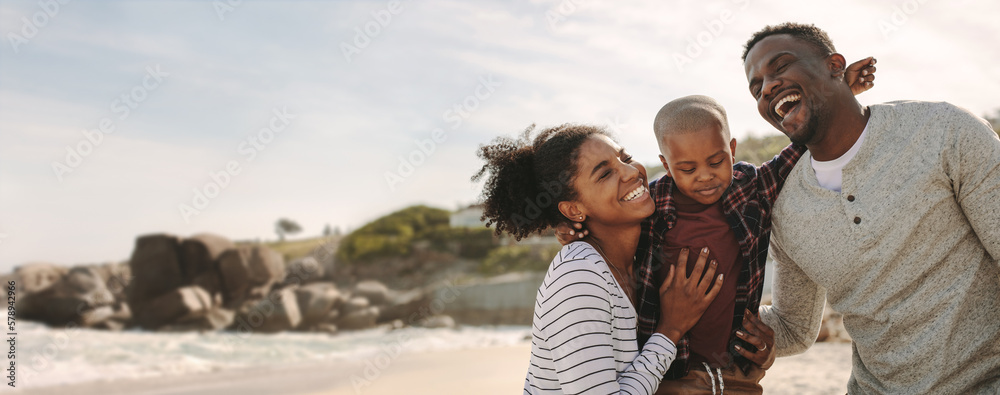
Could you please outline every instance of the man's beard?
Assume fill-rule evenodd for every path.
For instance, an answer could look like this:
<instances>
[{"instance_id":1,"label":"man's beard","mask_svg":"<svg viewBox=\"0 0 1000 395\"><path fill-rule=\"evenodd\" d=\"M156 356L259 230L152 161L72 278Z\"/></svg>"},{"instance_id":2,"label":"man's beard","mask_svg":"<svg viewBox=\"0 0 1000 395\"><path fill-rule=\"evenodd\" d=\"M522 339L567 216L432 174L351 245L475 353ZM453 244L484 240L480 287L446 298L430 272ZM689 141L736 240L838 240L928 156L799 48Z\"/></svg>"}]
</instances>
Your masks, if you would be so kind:
<instances>
[{"instance_id":1,"label":"man's beard","mask_svg":"<svg viewBox=\"0 0 1000 395\"><path fill-rule=\"evenodd\" d=\"M799 145L806 145L813 141L819 127L819 118L814 112L810 117L803 131L799 135L785 134L788 136L792 143Z\"/></svg>"}]
</instances>

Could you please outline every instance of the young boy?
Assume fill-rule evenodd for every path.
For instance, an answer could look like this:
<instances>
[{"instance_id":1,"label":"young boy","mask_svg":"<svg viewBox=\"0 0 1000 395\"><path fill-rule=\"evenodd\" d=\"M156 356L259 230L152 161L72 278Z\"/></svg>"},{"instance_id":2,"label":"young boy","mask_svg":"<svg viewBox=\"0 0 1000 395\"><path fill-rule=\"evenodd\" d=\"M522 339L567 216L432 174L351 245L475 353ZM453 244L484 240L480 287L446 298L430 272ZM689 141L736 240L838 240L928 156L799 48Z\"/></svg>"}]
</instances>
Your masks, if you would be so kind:
<instances>
[{"instance_id":1,"label":"young boy","mask_svg":"<svg viewBox=\"0 0 1000 395\"><path fill-rule=\"evenodd\" d=\"M717 271L734 280L725 282L718 296L695 326L678 344L678 356L665 376L659 394L678 394L697 389L725 388L731 393L761 393L759 382L772 359L766 350L774 335L758 328L754 317L745 312L756 312L760 302L771 224L770 218L771 208L786 177L806 147L791 145L770 161L759 167L743 162L735 163L736 140L731 138L725 110L717 101L705 96L687 96L670 102L661 108L653 124L661 154L660 159L668 175L650 183L650 192L656 203L657 211L644 225L644 234L637 257L641 259L635 273L639 283L639 339L642 343L656 325L656 300L649 299L657 295L656 284L661 284L669 264L692 270L694 262L676 262L680 248L698 249L709 247L711 259L718 263Z\"/></svg>"}]
</instances>

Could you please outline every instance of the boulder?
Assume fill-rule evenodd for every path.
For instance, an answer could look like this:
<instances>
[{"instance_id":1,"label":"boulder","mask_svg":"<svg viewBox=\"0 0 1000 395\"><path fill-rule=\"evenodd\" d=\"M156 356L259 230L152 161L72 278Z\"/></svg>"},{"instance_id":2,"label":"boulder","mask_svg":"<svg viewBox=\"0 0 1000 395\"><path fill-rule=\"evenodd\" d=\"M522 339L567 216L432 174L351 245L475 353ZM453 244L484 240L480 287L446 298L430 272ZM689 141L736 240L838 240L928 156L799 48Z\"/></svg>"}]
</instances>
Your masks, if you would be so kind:
<instances>
[{"instance_id":1,"label":"boulder","mask_svg":"<svg viewBox=\"0 0 1000 395\"><path fill-rule=\"evenodd\" d=\"M95 329L102 329L116 331L124 329L131 319L131 314L126 304L122 303L116 306L104 306L85 311L81 315L79 323L82 327L87 327Z\"/></svg>"},{"instance_id":2,"label":"boulder","mask_svg":"<svg viewBox=\"0 0 1000 395\"><path fill-rule=\"evenodd\" d=\"M101 278L105 286L112 294L117 302L125 301L125 291L131 280L131 271L127 262L121 263L110 263L92 266L91 267Z\"/></svg>"},{"instance_id":3,"label":"boulder","mask_svg":"<svg viewBox=\"0 0 1000 395\"><path fill-rule=\"evenodd\" d=\"M77 300L83 304L87 308L94 308L104 306L110 306L115 304L114 296L103 286L86 294L74 294L68 295L64 293L61 294L57 293L58 296L65 296L69 298Z\"/></svg>"},{"instance_id":4,"label":"boulder","mask_svg":"<svg viewBox=\"0 0 1000 395\"><path fill-rule=\"evenodd\" d=\"M165 325L173 323L183 317L203 313L213 307L210 295L202 288L195 286L186 286L166 293L144 304L141 310L132 306L134 316L137 324L146 329L157 329Z\"/></svg>"},{"instance_id":5,"label":"boulder","mask_svg":"<svg viewBox=\"0 0 1000 395\"><path fill-rule=\"evenodd\" d=\"M365 297L373 305L382 305L387 299L389 291L387 287L380 282L372 280L365 280L356 284L353 295Z\"/></svg>"},{"instance_id":6,"label":"boulder","mask_svg":"<svg viewBox=\"0 0 1000 395\"><path fill-rule=\"evenodd\" d=\"M352 295L348 292L344 290L340 291L339 301L335 302L335 306L338 306L338 308L343 308L352 297Z\"/></svg>"},{"instance_id":7,"label":"boulder","mask_svg":"<svg viewBox=\"0 0 1000 395\"><path fill-rule=\"evenodd\" d=\"M227 306L240 306L245 300L259 298L265 296L273 284L282 281L285 275L283 258L280 254L264 246L239 246L223 253L219 261L219 269L222 285L225 291L224 299Z\"/></svg>"},{"instance_id":8,"label":"boulder","mask_svg":"<svg viewBox=\"0 0 1000 395\"><path fill-rule=\"evenodd\" d=\"M10 272L12 273L0 274L0 284L6 289L9 285L10 281L14 281L19 290L20 284L20 279L14 272Z\"/></svg>"},{"instance_id":9,"label":"boulder","mask_svg":"<svg viewBox=\"0 0 1000 395\"><path fill-rule=\"evenodd\" d=\"M279 253L271 249L264 246L255 246L252 250L251 258L249 262L250 272L250 280L256 284L271 284L282 281L285 276L285 265L283 256Z\"/></svg>"},{"instance_id":10,"label":"boulder","mask_svg":"<svg viewBox=\"0 0 1000 395\"><path fill-rule=\"evenodd\" d=\"M298 326L302 320L302 316L298 306L296 295L293 288L286 288L273 292L264 299L252 302L245 303L238 315L237 321L242 330L259 333L273 333L292 329Z\"/></svg>"},{"instance_id":11,"label":"boulder","mask_svg":"<svg viewBox=\"0 0 1000 395\"><path fill-rule=\"evenodd\" d=\"M191 285L200 287L208 292L212 297L214 305L221 305L224 298L224 294L221 277L218 272L213 270L202 273L193 279Z\"/></svg>"},{"instance_id":12,"label":"boulder","mask_svg":"<svg viewBox=\"0 0 1000 395\"><path fill-rule=\"evenodd\" d=\"M336 325L339 329L346 330L354 330L371 328L376 325L376 320L379 314L379 309L376 307L368 307L361 310L349 313L342 316L337 320Z\"/></svg>"},{"instance_id":13,"label":"boulder","mask_svg":"<svg viewBox=\"0 0 1000 395\"><path fill-rule=\"evenodd\" d=\"M436 315L417 322L421 327L430 328L455 328L456 324L455 320L451 317L447 315Z\"/></svg>"},{"instance_id":14,"label":"boulder","mask_svg":"<svg viewBox=\"0 0 1000 395\"><path fill-rule=\"evenodd\" d=\"M126 292L128 301L134 311L145 310L143 304L182 286L183 282L183 277L180 265L178 252L180 244L179 239L175 236L164 234L140 236L136 241L136 246L130 260L130 269L133 277Z\"/></svg>"},{"instance_id":15,"label":"boulder","mask_svg":"<svg viewBox=\"0 0 1000 395\"><path fill-rule=\"evenodd\" d=\"M19 267L14 271L17 277L16 284L18 294L22 297L26 295L43 291L61 280L64 275L68 272L67 268L46 263L31 263Z\"/></svg>"},{"instance_id":16,"label":"boulder","mask_svg":"<svg viewBox=\"0 0 1000 395\"><path fill-rule=\"evenodd\" d=\"M327 314L322 321L324 323L336 323L340 315L340 310L338 309L331 309Z\"/></svg>"},{"instance_id":17,"label":"boulder","mask_svg":"<svg viewBox=\"0 0 1000 395\"><path fill-rule=\"evenodd\" d=\"M70 269L64 278L66 292L81 295L87 294L100 289L107 289L101 274L98 269L90 267L75 267Z\"/></svg>"},{"instance_id":18,"label":"boulder","mask_svg":"<svg viewBox=\"0 0 1000 395\"><path fill-rule=\"evenodd\" d=\"M82 313L80 318L79 323L82 327L90 328L109 320L113 317L115 312L112 306L103 306L97 308L85 311Z\"/></svg>"},{"instance_id":19,"label":"boulder","mask_svg":"<svg viewBox=\"0 0 1000 395\"><path fill-rule=\"evenodd\" d=\"M360 296L356 296L351 298L345 303L340 308L342 315L346 315L354 312L359 311L366 309L371 306L368 299Z\"/></svg>"},{"instance_id":20,"label":"boulder","mask_svg":"<svg viewBox=\"0 0 1000 395\"><path fill-rule=\"evenodd\" d=\"M116 320L112 320L108 319L110 320L105 320L98 323L91 327L94 329L99 329L113 331L122 331L125 327L125 323Z\"/></svg>"},{"instance_id":21,"label":"boulder","mask_svg":"<svg viewBox=\"0 0 1000 395\"><path fill-rule=\"evenodd\" d=\"M122 302L114 307L114 312L105 322L110 321L114 321L119 323L123 325L126 325L132 322L132 313L128 305Z\"/></svg>"},{"instance_id":22,"label":"boulder","mask_svg":"<svg viewBox=\"0 0 1000 395\"><path fill-rule=\"evenodd\" d=\"M398 292L393 291L389 293L386 303L382 306L378 320L379 323L395 320L402 320L406 322L414 321L420 314L421 309L425 309L429 306L432 299L430 293L422 289L415 289L410 291Z\"/></svg>"},{"instance_id":23,"label":"boulder","mask_svg":"<svg viewBox=\"0 0 1000 395\"><path fill-rule=\"evenodd\" d=\"M331 310L335 308L340 299L340 293L332 283L320 282L305 285L297 288L295 292L299 308L302 314L302 327L308 327L323 322Z\"/></svg>"},{"instance_id":24,"label":"boulder","mask_svg":"<svg viewBox=\"0 0 1000 395\"><path fill-rule=\"evenodd\" d=\"M402 320L396 319L398 320L393 320L390 322L382 324L382 325L388 329L395 330L397 330L402 329L406 327L406 325Z\"/></svg>"},{"instance_id":25,"label":"boulder","mask_svg":"<svg viewBox=\"0 0 1000 395\"><path fill-rule=\"evenodd\" d=\"M324 270L318 261L313 256L308 256L303 258L297 259L291 262L287 266L285 284L306 284L322 280L324 277Z\"/></svg>"},{"instance_id":26,"label":"boulder","mask_svg":"<svg viewBox=\"0 0 1000 395\"><path fill-rule=\"evenodd\" d=\"M216 272L218 267L218 260L226 250L236 247L228 238L208 233L202 233L183 240L180 246L180 262L185 284L190 284L200 275L207 272Z\"/></svg>"},{"instance_id":27,"label":"boulder","mask_svg":"<svg viewBox=\"0 0 1000 395\"><path fill-rule=\"evenodd\" d=\"M52 326L63 326L72 322L88 326L98 323L92 315L84 316L88 311L102 307L115 305L115 298L105 285L101 276L93 267L73 267L60 279L40 292L22 294L18 301L18 312L23 318L40 321Z\"/></svg>"},{"instance_id":28,"label":"boulder","mask_svg":"<svg viewBox=\"0 0 1000 395\"><path fill-rule=\"evenodd\" d=\"M316 325L310 329L310 331L323 332L333 335L338 333L338 329L336 325L327 323L322 323Z\"/></svg>"},{"instance_id":29,"label":"boulder","mask_svg":"<svg viewBox=\"0 0 1000 395\"><path fill-rule=\"evenodd\" d=\"M39 321L51 326L63 326L73 322L78 322L84 312L92 308L85 302L77 298L69 296L60 296L50 290L45 292L33 294L29 296L22 297L24 300L24 307L18 310L19 317L28 320L32 320Z\"/></svg>"},{"instance_id":30,"label":"boulder","mask_svg":"<svg viewBox=\"0 0 1000 395\"><path fill-rule=\"evenodd\" d=\"M160 330L169 331L217 331L229 327L234 321L235 311L219 307L214 307L201 312L192 313L178 319L175 323L162 328Z\"/></svg>"}]
</instances>

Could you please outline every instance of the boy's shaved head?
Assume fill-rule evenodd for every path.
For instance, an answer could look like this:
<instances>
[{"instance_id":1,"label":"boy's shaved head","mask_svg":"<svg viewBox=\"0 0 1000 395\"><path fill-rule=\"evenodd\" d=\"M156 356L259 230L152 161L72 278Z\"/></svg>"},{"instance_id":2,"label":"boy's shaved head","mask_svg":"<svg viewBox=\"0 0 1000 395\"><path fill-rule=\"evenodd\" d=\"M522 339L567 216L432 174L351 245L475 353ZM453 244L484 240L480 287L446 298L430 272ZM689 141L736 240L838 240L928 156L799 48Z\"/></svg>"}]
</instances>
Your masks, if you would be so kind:
<instances>
[{"instance_id":1,"label":"boy's shaved head","mask_svg":"<svg viewBox=\"0 0 1000 395\"><path fill-rule=\"evenodd\" d=\"M733 165L735 161L736 141L730 137L726 113L721 104L708 96L692 95L673 100L662 107L655 118L654 129L661 154L659 158L668 176L673 179L674 185L679 193L677 197L683 196L701 204L715 204L720 200L733 181Z\"/></svg>"},{"instance_id":2,"label":"boy's shaved head","mask_svg":"<svg viewBox=\"0 0 1000 395\"><path fill-rule=\"evenodd\" d=\"M718 126L721 130L726 141L730 140L730 134L726 112L720 103L710 97L701 95L692 95L673 100L662 107L657 114L654 123L654 132L663 152L662 144L665 136L673 134L683 134L701 131L710 126Z\"/></svg>"}]
</instances>

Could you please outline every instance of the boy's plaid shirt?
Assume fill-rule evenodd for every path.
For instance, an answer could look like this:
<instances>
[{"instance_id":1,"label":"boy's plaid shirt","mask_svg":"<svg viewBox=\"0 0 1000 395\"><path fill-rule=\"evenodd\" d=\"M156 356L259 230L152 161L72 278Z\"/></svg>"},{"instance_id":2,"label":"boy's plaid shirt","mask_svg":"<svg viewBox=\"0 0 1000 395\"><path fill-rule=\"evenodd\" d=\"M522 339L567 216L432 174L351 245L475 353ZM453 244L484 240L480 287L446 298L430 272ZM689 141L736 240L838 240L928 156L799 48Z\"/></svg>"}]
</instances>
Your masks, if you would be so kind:
<instances>
[{"instance_id":1,"label":"boy's plaid shirt","mask_svg":"<svg viewBox=\"0 0 1000 395\"><path fill-rule=\"evenodd\" d=\"M757 349L735 336L735 330L741 330L745 308L756 312L760 303L770 236L772 207L788 175L805 150L805 146L789 145L771 160L758 168L746 162L735 163L732 183L721 198L726 218L738 241L743 262L737 285L733 323L728 348L732 360L745 372L752 363L734 350L736 343L753 353ZM669 176L651 182L649 189L656 205L656 212L642 224L643 230L634 260L638 297L638 339L640 349L655 331L660 312L657 273L663 265L664 234L676 225L677 216L672 195L673 181ZM686 335L678 342L676 358L664 378L669 379L681 378L688 373L689 343Z\"/></svg>"}]
</instances>

